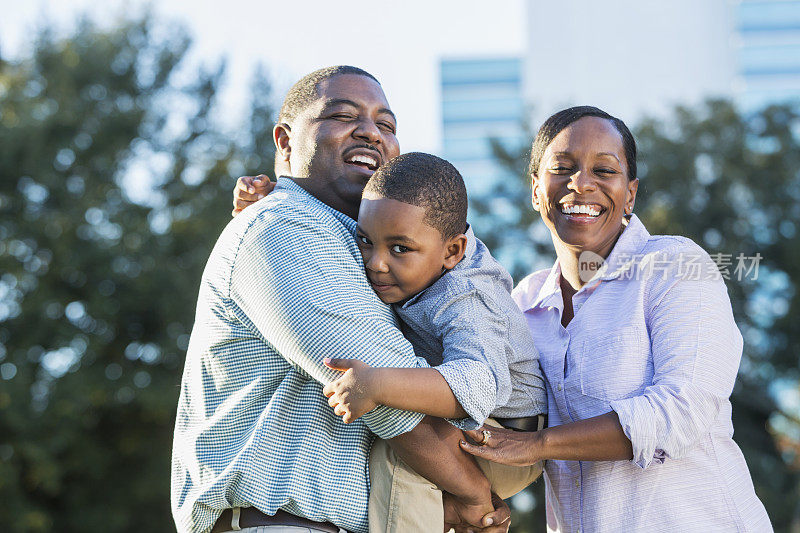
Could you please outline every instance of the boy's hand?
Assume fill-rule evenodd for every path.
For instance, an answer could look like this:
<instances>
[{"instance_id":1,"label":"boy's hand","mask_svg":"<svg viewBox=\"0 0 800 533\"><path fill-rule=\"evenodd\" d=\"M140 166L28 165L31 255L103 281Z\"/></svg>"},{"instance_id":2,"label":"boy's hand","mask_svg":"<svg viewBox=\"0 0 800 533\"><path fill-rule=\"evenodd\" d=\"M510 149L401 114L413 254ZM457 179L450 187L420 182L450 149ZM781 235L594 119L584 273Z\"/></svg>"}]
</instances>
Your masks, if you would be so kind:
<instances>
[{"instance_id":1,"label":"boy's hand","mask_svg":"<svg viewBox=\"0 0 800 533\"><path fill-rule=\"evenodd\" d=\"M335 414L342 417L344 423L350 423L375 408L377 404L374 398L375 394L376 369L372 368L368 364L356 359L333 359L327 358L322 362L331 369L345 372L338 379L330 383L323 388L323 392L328 399L329 406L334 407Z\"/></svg>"},{"instance_id":2,"label":"boy's hand","mask_svg":"<svg viewBox=\"0 0 800 533\"><path fill-rule=\"evenodd\" d=\"M268 176L263 174L256 176L247 176L239 177L233 192L233 207L232 216L234 217L244 209L262 198L271 192L275 188L275 183L271 182Z\"/></svg>"}]
</instances>

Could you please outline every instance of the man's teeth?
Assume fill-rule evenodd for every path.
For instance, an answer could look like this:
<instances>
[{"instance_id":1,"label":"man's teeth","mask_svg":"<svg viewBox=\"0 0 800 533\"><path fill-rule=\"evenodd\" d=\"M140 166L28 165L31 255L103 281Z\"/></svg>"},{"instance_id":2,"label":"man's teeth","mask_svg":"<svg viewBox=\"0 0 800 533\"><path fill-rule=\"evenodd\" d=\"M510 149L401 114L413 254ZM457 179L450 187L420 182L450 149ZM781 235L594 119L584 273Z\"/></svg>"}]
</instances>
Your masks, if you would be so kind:
<instances>
[{"instance_id":1,"label":"man's teeth","mask_svg":"<svg viewBox=\"0 0 800 533\"><path fill-rule=\"evenodd\" d=\"M371 167L377 167L377 160L371 157L363 155L355 155L348 160L348 162L353 163L360 163L365 164Z\"/></svg>"},{"instance_id":2,"label":"man's teeth","mask_svg":"<svg viewBox=\"0 0 800 533\"><path fill-rule=\"evenodd\" d=\"M601 210L596 207L589 205L562 205L561 208L562 213L567 214L586 214L592 216L599 216Z\"/></svg>"}]
</instances>

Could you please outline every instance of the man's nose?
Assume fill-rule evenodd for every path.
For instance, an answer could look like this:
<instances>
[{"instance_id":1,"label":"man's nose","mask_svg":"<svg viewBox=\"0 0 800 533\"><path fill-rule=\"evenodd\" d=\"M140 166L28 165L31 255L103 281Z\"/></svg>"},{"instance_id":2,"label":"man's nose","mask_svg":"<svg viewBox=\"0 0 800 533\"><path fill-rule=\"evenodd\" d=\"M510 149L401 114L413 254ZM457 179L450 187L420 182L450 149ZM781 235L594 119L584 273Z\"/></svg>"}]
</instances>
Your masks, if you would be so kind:
<instances>
[{"instance_id":1,"label":"man's nose","mask_svg":"<svg viewBox=\"0 0 800 533\"><path fill-rule=\"evenodd\" d=\"M570 180L568 184L568 188L578 193L583 193L596 190L596 183L594 178L589 171L583 169L579 169L570 176Z\"/></svg>"},{"instance_id":2,"label":"man's nose","mask_svg":"<svg viewBox=\"0 0 800 533\"><path fill-rule=\"evenodd\" d=\"M381 132L376 123L370 119L364 118L359 121L353 134L354 136L371 144L377 144L381 142L382 138Z\"/></svg>"}]
</instances>

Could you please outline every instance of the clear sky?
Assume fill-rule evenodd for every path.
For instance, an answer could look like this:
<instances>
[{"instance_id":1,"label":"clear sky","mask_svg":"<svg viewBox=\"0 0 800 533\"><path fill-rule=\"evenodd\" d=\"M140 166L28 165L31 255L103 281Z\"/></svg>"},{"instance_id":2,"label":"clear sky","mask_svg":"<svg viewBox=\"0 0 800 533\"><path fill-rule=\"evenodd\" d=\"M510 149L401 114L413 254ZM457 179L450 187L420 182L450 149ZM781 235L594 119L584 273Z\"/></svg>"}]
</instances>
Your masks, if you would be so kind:
<instances>
[{"instance_id":1,"label":"clear sky","mask_svg":"<svg viewBox=\"0 0 800 533\"><path fill-rule=\"evenodd\" d=\"M186 26L195 39L192 61L213 62L225 55L228 59L228 82L223 97L227 117L240 118L248 93L248 79L253 66L259 61L267 66L278 98L302 75L317 68L334 64L351 64L368 70L381 80L390 103L399 118L398 134L403 151L417 150L439 152L441 147L441 125L439 99L438 62L441 57L494 57L520 54L525 46L525 0L512 0L489 3L481 0L410 0L367 3L348 0L321 0L279 1L237 0L216 1L161 0L150 4L137 0L103 2L88 0L5 0L0 19L0 51L3 57L15 57L29 50L37 28L46 20L67 33L79 15L87 13L102 25L112 24L121 17L142 13L148 5L159 19L178 22Z\"/></svg>"}]
</instances>

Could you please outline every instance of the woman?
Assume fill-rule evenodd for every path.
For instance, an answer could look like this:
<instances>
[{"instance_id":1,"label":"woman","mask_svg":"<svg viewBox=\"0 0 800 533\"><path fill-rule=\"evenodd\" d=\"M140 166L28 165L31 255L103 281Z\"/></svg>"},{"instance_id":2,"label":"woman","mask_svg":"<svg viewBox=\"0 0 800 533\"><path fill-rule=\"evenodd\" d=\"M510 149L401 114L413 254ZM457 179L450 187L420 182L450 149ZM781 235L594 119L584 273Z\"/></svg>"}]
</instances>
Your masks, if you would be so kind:
<instances>
[{"instance_id":1,"label":"woman","mask_svg":"<svg viewBox=\"0 0 800 533\"><path fill-rule=\"evenodd\" d=\"M532 203L551 233L558 260L552 269L533 273L516 286L514 297L526 317L537 345L548 386L549 429L527 434L492 428L469 436L483 445L461 444L471 454L509 465L527 465L546 458L546 486L549 528L562 531L771 531L767 513L756 496L745 461L732 436L730 396L741 356L742 340L734 322L726 288L709 256L688 238L650 235L632 212L637 190L635 141L623 122L594 107L574 107L552 115L541 127L534 142L531 155Z\"/></svg>"}]
</instances>

